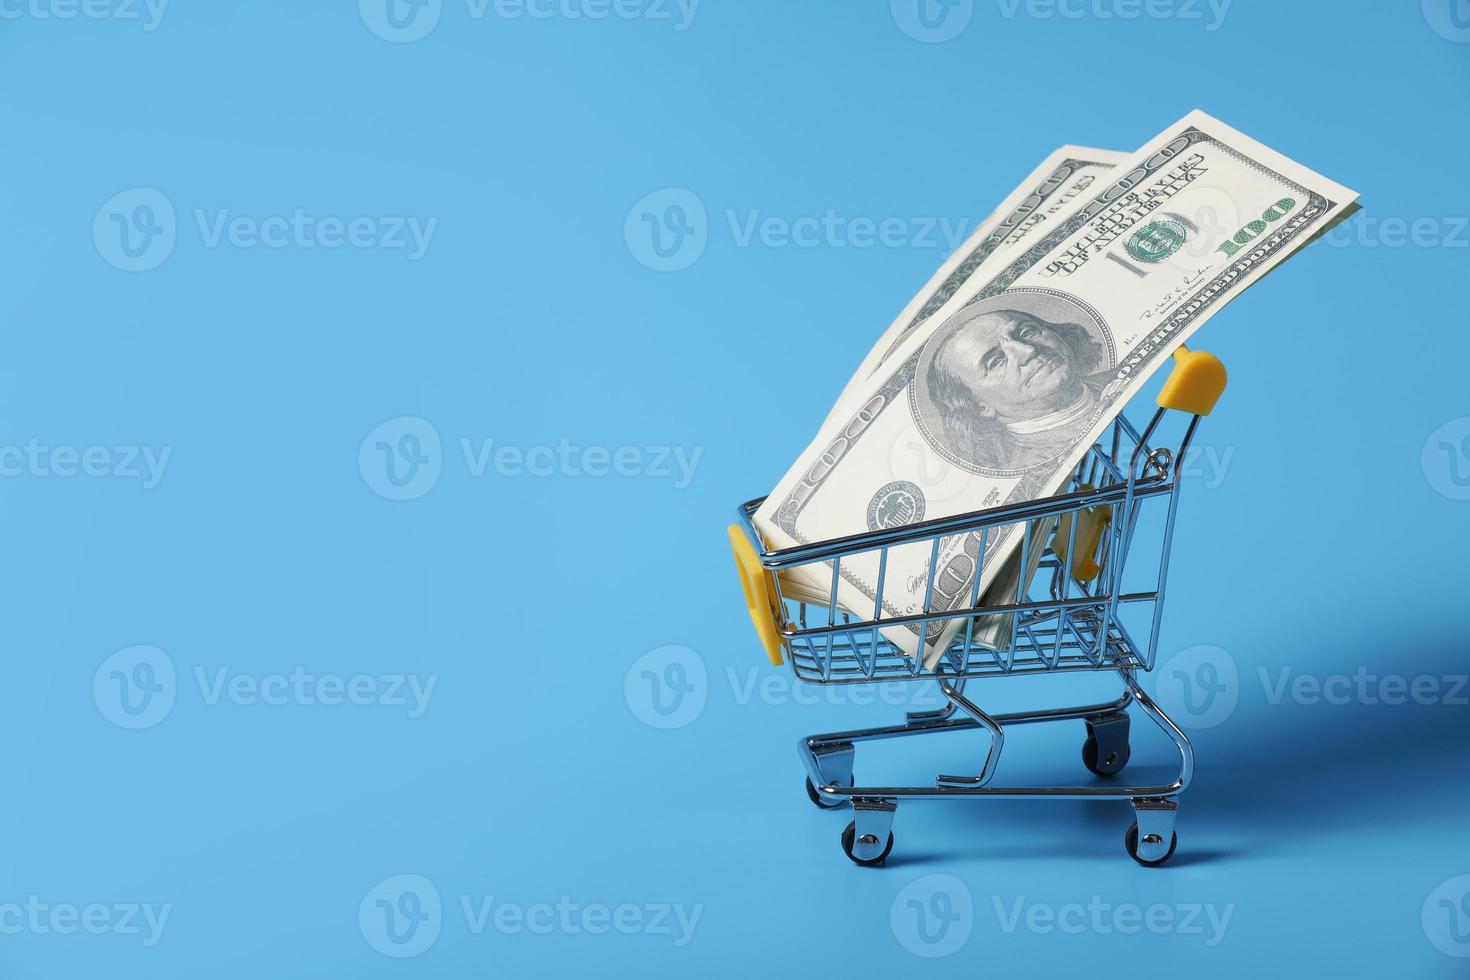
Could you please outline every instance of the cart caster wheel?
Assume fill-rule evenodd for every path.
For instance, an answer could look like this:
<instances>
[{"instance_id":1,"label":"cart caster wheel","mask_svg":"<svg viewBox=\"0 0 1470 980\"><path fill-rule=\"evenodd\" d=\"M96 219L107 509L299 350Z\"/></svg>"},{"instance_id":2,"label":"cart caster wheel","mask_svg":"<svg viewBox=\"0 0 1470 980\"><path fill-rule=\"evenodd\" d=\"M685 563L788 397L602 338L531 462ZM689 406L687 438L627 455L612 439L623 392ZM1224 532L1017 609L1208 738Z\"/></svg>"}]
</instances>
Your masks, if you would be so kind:
<instances>
[{"instance_id":1,"label":"cart caster wheel","mask_svg":"<svg viewBox=\"0 0 1470 980\"><path fill-rule=\"evenodd\" d=\"M834 801L818 793L811 779L807 777L805 781L805 789L808 797L814 805L821 809L828 810L841 808L848 805L848 799L840 798Z\"/></svg>"},{"instance_id":2,"label":"cart caster wheel","mask_svg":"<svg viewBox=\"0 0 1470 980\"><path fill-rule=\"evenodd\" d=\"M858 865L867 866L882 866L893 847L894 841L893 833L889 832L886 846L880 855L875 858L865 859L855 856L854 851L856 840L856 822L850 822L842 834L841 841L843 849L847 856Z\"/></svg>"},{"instance_id":3,"label":"cart caster wheel","mask_svg":"<svg viewBox=\"0 0 1470 980\"><path fill-rule=\"evenodd\" d=\"M1120 772L1128 762L1131 753L1129 736L1130 730L1129 716L1124 712L1116 712L1109 715L1096 716L1086 719L1086 730L1087 734L1082 753L1084 765L1094 774L1101 777L1111 777Z\"/></svg>"},{"instance_id":4,"label":"cart caster wheel","mask_svg":"<svg viewBox=\"0 0 1470 980\"><path fill-rule=\"evenodd\" d=\"M1166 853L1161 857L1154 860L1145 860L1138 855L1139 839L1139 827L1136 821L1128 830L1125 837L1125 845L1130 856L1141 865L1148 867L1158 866L1167 862L1173 855L1177 846L1177 833L1171 832L1169 847Z\"/></svg>"},{"instance_id":5,"label":"cart caster wheel","mask_svg":"<svg viewBox=\"0 0 1470 980\"><path fill-rule=\"evenodd\" d=\"M1131 756L1131 747L1125 743L1120 750L1115 749L1106 753L1100 759L1098 740L1090 733L1084 743L1082 754L1084 765L1098 777L1113 777L1125 767Z\"/></svg>"}]
</instances>

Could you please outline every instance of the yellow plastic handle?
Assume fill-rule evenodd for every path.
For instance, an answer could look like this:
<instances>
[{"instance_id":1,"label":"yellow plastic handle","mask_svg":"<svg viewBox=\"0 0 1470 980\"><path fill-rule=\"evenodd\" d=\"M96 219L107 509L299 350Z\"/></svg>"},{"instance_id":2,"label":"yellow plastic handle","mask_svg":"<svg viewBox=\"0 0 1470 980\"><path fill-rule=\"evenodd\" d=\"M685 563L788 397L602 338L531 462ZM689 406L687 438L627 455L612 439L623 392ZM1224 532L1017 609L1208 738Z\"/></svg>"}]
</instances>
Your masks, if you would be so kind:
<instances>
[{"instance_id":1,"label":"yellow plastic handle","mask_svg":"<svg viewBox=\"0 0 1470 980\"><path fill-rule=\"evenodd\" d=\"M1227 375L1224 365L1217 357L1205 351L1190 350L1182 344L1174 353L1175 364L1157 399L1157 404L1162 408L1198 415L1209 415L1226 387Z\"/></svg>"},{"instance_id":2,"label":"yellow plastic handle","mask_svg":"<svg viewBox=\"0 0 1470 980\"><path fill-rule=\"evenodd\" d=\"M747 608L753 624L771 663L776 666L783 665L782 636L776 621L777 599L773 592L769 574L760 564L756 551L739 525L729 525L728 532Z\"/></svg>"}]
</instances>

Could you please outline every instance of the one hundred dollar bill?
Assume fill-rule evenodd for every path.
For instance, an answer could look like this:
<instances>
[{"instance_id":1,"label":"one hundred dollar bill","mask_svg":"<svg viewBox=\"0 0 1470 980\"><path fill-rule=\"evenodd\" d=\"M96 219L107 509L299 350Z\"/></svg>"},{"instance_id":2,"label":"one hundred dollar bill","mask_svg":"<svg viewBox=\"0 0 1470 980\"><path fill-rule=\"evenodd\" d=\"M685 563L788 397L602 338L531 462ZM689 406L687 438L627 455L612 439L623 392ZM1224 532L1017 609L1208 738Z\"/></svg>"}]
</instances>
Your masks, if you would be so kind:
<instances>
[{"instance_id":1,"label":"one hundred dollar bill","mask_svg":"<svg viewBox=\"0 0 1470 980\"><path fill-rule=\"evenodd\" d=\"M844 419L851 397L901 343L963 289L970 279L995 262L1002 261L1023 242L1034 237L1052 216L1069 209L1101 177L1129 156L1125 152L1069 145L1054 151L981 223L967 241L949 257L883 333L846 386L822 426Z\"/></svg>"},{"instance_id":2,"label":"one hundred dollar bill","mask_svg":"<svg viewBox=\"0 0 1470 980\"><path fill-rule=\"evenodd\" d=\"M887 355L954 297L972 277L1001 261L1040 230L1052 216L1068 211L1102 177L1129 156L1125 152L1067 144L1052 153L981 223L967 241L947 259L886 330L853 375L822 426L844 421L850 394L878 369ZM1013 602L1026 589L1041 560L1051 525L1040 522L1033 530L1033 545L1026 557L1023 585L1021 556L1014 553L980 601L985 605ZM1010 639L1011 616L980 617L970 639L979 646L997 649ZM830 578L820 590L807 586L800 578L782 574L782 590L785 597L824 607L830 603ZM910 452L921 452L916 444L906 448Z\"/></svg>"},{"instance_id":3,"label":"one hundred dollar bill","mask_svg":"<svg viewBox=\"0 0 1470 980\"><path fill-rule=\"evenodd\" d=\"M1133 393L1213 314L1340 216L1357 195L1201 112L1192 113L1159 135L1049 221L1003 264L971 276L944 305L909 334L852 393L839 420L826 427L756 512L756 525L773 548L816 542L1045 496L1059 487ZM1016 524L987 534L982 560L978 533L944 538L931 568L929 544L892 547L879 597L877 552L842 560L837 601L850 610L881 608L885 618L969 609L976 575L985 591L1022 541ZM944 624L886 626L883 636L931 667L965 619L958 616ZM819 591L830 589L832 566L793 569L788 575Z\"/></svg>"}]
</instances>

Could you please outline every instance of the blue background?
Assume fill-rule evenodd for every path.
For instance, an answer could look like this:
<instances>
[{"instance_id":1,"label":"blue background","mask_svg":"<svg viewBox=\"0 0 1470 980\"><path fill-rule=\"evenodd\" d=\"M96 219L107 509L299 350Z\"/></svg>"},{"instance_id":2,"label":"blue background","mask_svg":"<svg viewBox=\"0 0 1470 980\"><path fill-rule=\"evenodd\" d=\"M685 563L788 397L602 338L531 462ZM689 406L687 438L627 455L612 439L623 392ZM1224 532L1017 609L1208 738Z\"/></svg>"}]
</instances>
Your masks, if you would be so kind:
<instances>
[{"instance_id":1,"label":"blue background","mask_svg":"<svg viewBox=\"0 0 1470 980\"><path fill-rule=\"evenodd\" d=\"M107 447L111 476L1 458L7 668L0 703L8 773L0 826L0 974L7 977L789 975L842 972L1185 969L1193 975L1464 975L1420 921L1434 889L1468 871L1465 692L1424 704L1273 702L1259 675L1429 674L1447 695L1466 670L1465 503L1449 470L1421 464L1432 432L1470 413L1464 380L1469 48L1435 0L1235 0L1215 30L1207 4L1130 20L977 0L964 31L940 44L911 37L885 2L704 0L686 30L673 18L473 17L463 0L445 0L428 36L405 44L352 2L171 3L153 31L120 16L60 17L66 0L25 0L0 21L3 315L0 446ZM1196 338L1229 364L1232 386L1201 438L1230 464L1185 489L1161 659L1206 644L1227 652L1239 704L1221 724L1193 731L1200 768L1180 814L1180 851L1168 869L1140 869L1123 852L1126 803L902 805L886 870L853 867L836 843L847 816L817 813L803 797L793 743L803 733L891 721L902 707L817 701L763 664L737 593L723 530L739 501L765 493L804 446L865 349L944 257L943 243L742 247L727 215L978 221L1051 149L1068 142L1130 150L1197 106L1363 194L1364 214L1234 303ZM437 218L429 249L211 246L194 215L292 215ZM660 933L472 930L459 901L701 906L691 942ZM639 447L701 452L688 486L666 476L473 474L460 445ZM1014 903L1234 908L1222 942L1198 934L1002 928ZM198 676L263 680L299 669L315 677L435 678L428 708L213 697ZM358 453L370 431L399 417L423 418L440 438L438 479L416 500L391 500ZM396 874L423 875L442 899L438 938L413 960L380 955L373 889ZM689 188L706 210L704 253L679 272L649 269L635 203L666 188ZM149 271L122 271L105 202L134 188L157 188L176 211L173 251ZM937 886L971 900L974 920L951 956L926 962L903 940L904 890ZM157 943L120 928L66 934L3 909L52 905L172 906ZM142 644L175 681L148 728L122 728L108 658ZM1079 780L1080 724L1013 736L1001 779ZM859 773L916 779L978 761L978 740L859 754ZM1099 678L989 681L971 691L993 709L1111 696ZM662 730L639 685L671 655L705 668L681 727ZM170 449L162 479L145 487L111 447ZM1138 723L1133 768L1164 771L1168 745ZM1378 234L1368 220L1433 221L1418 245Z\"/></svg>"}]
</instances>

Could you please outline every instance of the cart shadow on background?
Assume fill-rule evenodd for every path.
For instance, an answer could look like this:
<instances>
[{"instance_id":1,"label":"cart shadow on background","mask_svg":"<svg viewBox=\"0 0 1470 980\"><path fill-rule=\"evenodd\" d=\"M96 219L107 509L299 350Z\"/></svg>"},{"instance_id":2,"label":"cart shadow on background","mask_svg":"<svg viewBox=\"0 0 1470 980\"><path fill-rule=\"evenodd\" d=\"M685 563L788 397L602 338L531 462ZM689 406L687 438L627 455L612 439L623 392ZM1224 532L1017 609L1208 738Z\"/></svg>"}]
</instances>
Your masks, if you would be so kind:
<instances>
[{"instance_id":1,"label":"cart shadow on background","mask_svg":"<svg viewBox=\"0 0 1470 980\"><path fill-rule=\"evenodd\" d=\"M1456 636L1412 637L1395 624L1382 622L1342 642L1320 641L1300 649L1311 657L1293 658L1288 652L1266 668L1273 672L1288 664L1313 677L1354 674L1362 667L1378 678L1393 674L1406 678L1411 690L1415 677L1434 678L1438 694L1427 703L1384 703L1376 686L1369 684L1370 700L1360 696L1355 685L1344 703L1297 703L1288 692L1276 705L1267 702L1256 664L1242 667L1242 694L1256 700L1248 713L1245 703L1227 723L1195 737L1197 764L1195 783L1185 795L1186 805L1201 812L1200 822L1226 820L1263 828L1255 845L1268 850L1282 837L1268 826L1283 821L1309 822L1315 833L1361 833L1365 828L1381 829L1388 814L1392 824L1453 810L1467 775L1466 750L1470 740L1470 653Z\"/></svg>"},{"instance_id":2,"label":"cart shadow on background","mask_svg":"<svg viewBox=\"0 0 1470 980\"><path fill-rule=\"evenodd\" d=\"M1189 733L1196 749L1196 777L1181 797L1180 846L1167 868L1217 864L1239 856L1266 856L1292 845L1283 827L1308 825L1315 836L1354 835L1420 817L1434 819L1451 809L1467 777L1466 748L1470 743L1470 692L1470 657L1453 635L1413 638L1389 623L1371 623L1350 638L1316 638L1311 644L1281 645L1282 657L1241 664L1241 703L1232 717L1218 727ZM1133 816L1123 801L979 799L957 805L901 804L896 827L898 843L887 862L890 867L951 863L958 857L1005 861L1055 857L1106 860L1122 858L1121 835ZM1299 702L1289 692L1271 704L1259 675L1261 665L1273 674L1290 664L1294 676L1351 676L1362 667L1377 679L1394 673L1407 679L1410 692L1416 676L1436 678L1438 695L1427 703L1384 704L1372 683L1365 699L1355 685L1347 698ZM1063 725L1043 744L1009 743L995 785L1065 783L1106 785L1105 780L1076 777L1077 766L1062 749L1081 733ZM1118 778L1140 783L1172 779L1169 743L1134 709L1134 760ZM923 759L908 755L905 769L936 764L948 772L973 756L974 745L944 735Z\"/></svg>"}]
</instances>

